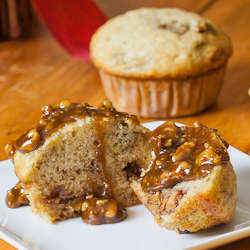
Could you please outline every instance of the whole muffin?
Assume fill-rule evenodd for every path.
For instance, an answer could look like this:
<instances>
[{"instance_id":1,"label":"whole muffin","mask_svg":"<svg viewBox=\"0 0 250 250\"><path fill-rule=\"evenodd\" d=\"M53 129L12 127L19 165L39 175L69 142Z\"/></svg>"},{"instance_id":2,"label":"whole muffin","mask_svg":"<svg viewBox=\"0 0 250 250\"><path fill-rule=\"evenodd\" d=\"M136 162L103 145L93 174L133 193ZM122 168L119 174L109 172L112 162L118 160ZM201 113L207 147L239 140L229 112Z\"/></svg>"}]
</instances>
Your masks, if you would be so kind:
<instances>
[{"instance_id":1,"label":"whole muffin","mask_svg":"<svg viewBox=\"0 0 250 250\"><path fill-rule=\"evenodd\" d=\"M113 18L99 28L92 38L90 45L91 57L94 64L98 69L108 99L112 101L117 108L144 117L160 118L192 115L198 113L210 106L215 102L221 86L227 61L232 52L231 39L224 33L211 21L196 14L176 9L169 9L141 8Z\"/></svg>"}]
</instances>

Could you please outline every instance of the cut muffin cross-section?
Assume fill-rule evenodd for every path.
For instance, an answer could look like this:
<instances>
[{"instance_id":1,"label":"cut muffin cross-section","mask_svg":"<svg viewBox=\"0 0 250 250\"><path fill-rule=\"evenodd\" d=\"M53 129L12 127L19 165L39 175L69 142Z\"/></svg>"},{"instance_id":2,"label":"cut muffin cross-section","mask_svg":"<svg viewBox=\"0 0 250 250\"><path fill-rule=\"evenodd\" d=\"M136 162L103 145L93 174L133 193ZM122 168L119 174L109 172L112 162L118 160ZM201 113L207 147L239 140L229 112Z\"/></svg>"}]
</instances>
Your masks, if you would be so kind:
<instances>
[{"instance_id":1,"label":"cut muffin cross-section","mask_svg":"<svg viewBox=\"0 0 250 250\"><path fill-rule=\"evenodd\" d=\"M85 103L73 103L64 101L59 104L45 106L40 120L36 127L30 130L15 141L6 146L6 150L10 157L14 159L15 171L28 198L33 212L41 215L48 223L68 218L80 216L82 203L87 199L97 199L98 204L104 199L114 199L123 206L130 206L140 203L130 186L130 182L139 178L142 169L150 163L151 144L149 140L149 130L140 125L137 117L121 112L117 112L109 101L105 101L103 107L95 108Z\"/></svg>"}]
</instances>

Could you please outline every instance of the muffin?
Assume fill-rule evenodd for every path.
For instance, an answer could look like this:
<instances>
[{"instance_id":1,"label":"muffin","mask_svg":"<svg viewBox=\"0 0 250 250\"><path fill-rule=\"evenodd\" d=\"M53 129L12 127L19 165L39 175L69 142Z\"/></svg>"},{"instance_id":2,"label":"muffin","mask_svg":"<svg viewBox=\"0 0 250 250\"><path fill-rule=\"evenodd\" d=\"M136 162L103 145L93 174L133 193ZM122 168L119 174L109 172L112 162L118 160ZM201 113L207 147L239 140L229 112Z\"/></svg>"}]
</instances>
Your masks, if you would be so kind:
<instances>
[{"instance_id":1,"label":"muffin","mask_svg":"<svg viewBox=\"0 0 250 250\"><path fill-rule=\"evenodd\" d=\"M178 233L186 231L189 232L194 232L230 222L235 214L237 199L237 193L236 176L230 161L227 149L228 144L220 138L218 131L209 129L205 126L195 121L194 126L186 127L178 127L172 122L167 122L151 133L151 139L156 157L150 167L142 176L142 180L134 181L131 185L136 194L140 200L149 210L154 216L155 220L159 226L174 230Z\"/></svg>"},{"instance_id":2,"label":"muffin","mask_svg":"<svg viewBox=\"0 0 250 250\"><path fill-rule=\"evenodd\" d=\"M161 118L192 115L201 112L215 102L220 89L228 59L232 52L231 42L228 36L224 33L211 21L196 14L177 9L165 8L166 9L143 8L127 12L110 20L98 29L91 39L90 52L92 60L99 72L107 98L111 100L117 108L142 117Z\"/></svg>"},{"instance_id":3,"label":"muffin","mask_svg":"<svg viewBox=\"0 0 250 250\"><path fill-rule=\"evenodd\" d=\"M95 108L85 103L72 103L65 100L59 104L45 106L40 120L36 127L28 131L18 139L6 146L6 153L14 160L15 170L34 213L38 213L48 222L58 221L84 214L85 220L92 224L98 224L99 216L103 209L114 208L114 206L130 206L140 204L130 185L131 181L136 180L140 177L141 169L145 169L151 160L151 143L149 139L149 130L141 125L136 116L117 111L109 101L105 101L103 107ZM85 215L92 211L87 211L87 204L92 204L92 208L99 211L93 219L93 211L90 217ZM112 211L106 212L111 218Z\"/></svg>"}]
</instances>

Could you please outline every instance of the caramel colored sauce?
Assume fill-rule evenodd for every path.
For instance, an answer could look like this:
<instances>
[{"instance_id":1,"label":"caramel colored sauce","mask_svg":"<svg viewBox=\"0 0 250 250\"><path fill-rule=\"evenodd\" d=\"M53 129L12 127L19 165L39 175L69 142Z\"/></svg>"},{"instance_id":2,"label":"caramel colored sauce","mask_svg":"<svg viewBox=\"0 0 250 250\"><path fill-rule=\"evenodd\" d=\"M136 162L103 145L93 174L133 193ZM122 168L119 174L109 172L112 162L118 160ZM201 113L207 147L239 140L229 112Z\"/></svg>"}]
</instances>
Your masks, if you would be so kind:
<instances>
[{"instance_id":1,"label":"caramel colored sauce","mask_svg":"<svg viewBox=\"0 0 250 250\"><path fill-rule=\"evenodd\" d=\"M106 199L92 198L86 200L82 203L81 210L81 215L82 219L85 223L94 225L107 224L117 223L127 218L127 212L125 208L115 200L113 199Z\"/></svg>"},{"instance_id":2,"label":"caramel colored sauce","mask_svg":"<svg viewBox=\"0 0 250 250\"><path fill-rule=\"evenodd\" d=\"M6 145L5 150L9 158L13 158L16 150L22 153L27 153L35 150L44 143L44 141L54 133L67 124L73 123L77 121L78 119L86 117L86 116L93 117L97 120L107 117L122 117L128 119L137 124L139 124L137 117L124 112L118 112L112 105L111 101L104 101L103 105L99 108L95 108L91 106L87 103L72 103L68 101L62 101L60 104L48 105L43 108L41 118L35 128L31 129L24 134L14 142L14 141Z\"/></svg>"},{"instance_id":3,"label":"caramel colored sauce","mask_svg":"<svg viewBox=\"0 0 250 250\"><path fill-rule=\"evenodd\" d=\"M96 142L96 162L98 169L98 171L103 183L103 191L101 196L104 197L108 198L113 197L113 193L112 189L110 176L106 169L106 162L105 155L106 141L104 141L103 137L104 123L96 122L95 127L96 131L98 131L98 138Z\"/></svg>"},{"instance_id":4,"label":"caramel colored sauce","mask_svg":"<svg viewBox=\"0 0 250 250\"><path fill-rule=\"evenodd\" d=\"M7 145L6 143L5 150L5 151L8 157L9 158L13 160L15 152L15 141L11 140L13 141L10 141Z\"/></svg>"},{"instance_id":5,"label":"caramel colored sauce","mask_svg":"<svg viewBox=\"0 0 250 250\"><path fill-rule=\"evenodd\" d=\"M6 203L9 208L17 208L23 205L28 205L29 203L29 201L24 192L24 190L20 182L16 184L16 186L8 191L5 199Z\"/></svg>"},{"instance_id":6,"label":"caramel colored sauce","mask_svg":"<svg viewBox=\"0 0 250 250\"><path fill-rule=\"evenodd\" d=\"M220 138L218 131L214 129L208 129L205 125L195 122L193 126L178 127L172 122L166 122L151 133L150 137L154 150L156 156L149 171L147 173L142 180L141 184L144 191L148 192L152 192L164 189L171 188L180 182L194 180L203 178L212 172L214 165L227 163L229 160L227 149L228 144Z\"/></svg>"}]
</instances>

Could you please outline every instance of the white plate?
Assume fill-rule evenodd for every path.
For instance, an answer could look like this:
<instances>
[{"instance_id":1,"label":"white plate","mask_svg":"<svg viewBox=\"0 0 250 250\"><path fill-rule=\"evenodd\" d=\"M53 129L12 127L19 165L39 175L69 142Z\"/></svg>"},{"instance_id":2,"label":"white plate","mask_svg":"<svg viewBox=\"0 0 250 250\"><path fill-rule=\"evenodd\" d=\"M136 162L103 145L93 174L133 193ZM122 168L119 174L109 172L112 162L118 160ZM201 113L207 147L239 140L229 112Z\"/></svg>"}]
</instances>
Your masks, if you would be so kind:
<instances>
[{"instance_id":1,"label":"white plate","mask_svg":"<svg viewBox=\"0 0 250 250\"><path fill-rule=\"evenodd\" d=\"M250 157L242 152L230 146L229 151L230 157L238 178L238 203L235 217L229 224L218 226L208 230L201 231L197 233L178 235L173 231L158 227L149 211L142 205L128 208L129 217L121 223L108 225L95 226L84 224L80 218L76 218L53 224L48 224L38 215L32 214L29 206L25 206L17 209L9 209L5 203L5 197L7 190L11 188L16 184L18 180L14 173L13 164L9 161L0 162L0 237L17 248L23 250L29 249L52 250L70 250L90 249L129 250L127 249L148 250L187 249L206 249L211 248L250 236L250 196L249 187L250 165ZM152 130L164 122L152 122L144 125Z\"/></svg>"}]
</instances>

